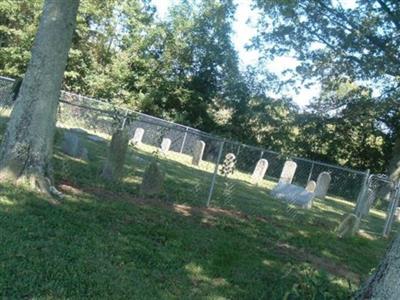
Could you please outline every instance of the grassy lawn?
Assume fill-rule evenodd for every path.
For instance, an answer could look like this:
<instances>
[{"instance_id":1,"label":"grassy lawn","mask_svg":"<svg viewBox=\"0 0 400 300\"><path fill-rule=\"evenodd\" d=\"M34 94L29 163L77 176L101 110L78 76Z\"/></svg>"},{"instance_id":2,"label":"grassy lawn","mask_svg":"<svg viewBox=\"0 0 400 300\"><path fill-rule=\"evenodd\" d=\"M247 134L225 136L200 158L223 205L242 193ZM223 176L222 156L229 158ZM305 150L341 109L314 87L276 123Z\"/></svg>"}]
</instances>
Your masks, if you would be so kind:
<instances>
[{"instance_id":1,"label":"grassy lawn","mask_svg":"<svg viewBox=\"0 0 400 300\"><path fill-rule=\"evenodd\" d=\"M268 194L274 183L266 179L257 186L251 185L250 176L238 172L228 179L218 178L215 194L209 208L205 206L214 166L204 161L198 168L190 165L190 157L173 152L158 158L166 176L165 189L159 199L143 199L138 196L141 174L152 156L153 148L145 145L129 151L124 178L120 183L106 183L98 177L107 152L107 141L93 141L82 135L89 150L89 162L69 157L60 151L62 128L56 137L55 162L57 187L67 196L57 204L34 193L8 185L0 185L0 296L4 298L55 299L63 298L126 299L300 299L347 299L377 263L389 241L368 233L352 238L338 239L333 232L345 214L353 210L353 203L329 196L327 200L317 200L311 210L296 209L271 198ZM376 213L370 227L382 226L384 216Z\"/></svg>"}]
</instances>

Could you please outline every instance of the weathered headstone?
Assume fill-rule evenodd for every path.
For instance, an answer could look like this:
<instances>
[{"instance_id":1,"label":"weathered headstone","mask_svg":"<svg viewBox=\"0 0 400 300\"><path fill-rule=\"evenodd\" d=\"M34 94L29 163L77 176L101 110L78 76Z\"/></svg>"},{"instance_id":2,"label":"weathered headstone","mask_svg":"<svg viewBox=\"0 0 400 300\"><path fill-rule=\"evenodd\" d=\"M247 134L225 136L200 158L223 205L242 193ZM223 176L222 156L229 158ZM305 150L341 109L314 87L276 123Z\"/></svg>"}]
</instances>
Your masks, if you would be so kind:
<instances>
[{"instance_id":1,"label":"weathered headstone","mask_svg":"<svg viewBox=\"0 0 400 300\"><path fill-rule=\"evenodd\" d=\"M197 141L196 142L194 148L192 160L192 164L198 166L200 163L203 157L205 146L205 142L200 140L199 140Z\"/></svg>"},{"instance_id":2,"label":"weathered headstone","mask_svg":"<svg viewBox=\"0 0 400 300\"><path fill-rule=\"evenodd\" d=\"M261 181L264 177L268 168L268 161L265 159L260 159L257 163L252 175L252 181L253 183L257 183Z\"/></svg>"},{"instance_id":3,"label":"weathered headstone","mask_svg":"<svg viewBox=\"0 0 400 300\"><path fill-rule=\"evenodd\" d=\"M108 156L106 161L101 175L104 179L111 180L116 180L122 176L128 145L129 140L128 135L126 129L118 129L112 136L108 152Z\"/></svg>"},{"instance_id":4,"label":"weathered headstone","mask_svg":"<svg viewBox=\"0 0 400 300\"><path fill-rule=\"evenodd\" d=\"M163 138L162 140L161 147L161 151L165 153L169 151L171 144L171 139L167 138Z\"/></svg>"},{"instance_id":5,"label":"weathered headstone","mask_svg":"<svg viewBox=\"0 0 400 300\"><path fill-rule=\"evenodd\" d=\"M400 208L398 207L397 206L395 213L395 218L397 222L400 222Z\"/></svg>"},{"instance_id":6,"label":"weathered headstone","mask_svg":"<svg viewBox=\"0 0 400 300\"><path fill-rule=\"evenodd\" d=\"M225 158L221 167L221 169L220 171L222 175L227 176L233 173L235 169L236 163L236 157L233 153L229 153L227 154L226 154Z\"/></svg>"},{"instance_id":7,"label":"weathered headstone","mask_svg":"<svg viewBox=\"0 0 400 300\"><path fill-rule=\"evenodd\" d=\"M354 214L348 214L338 227L336 230L337 235L342 238L343 237L348 237L352 236L358 232L360 225L361 219Z\"/></svg>"},{"instance_id":8,"label":"weathered headstone","mask_svg":"<svg viewBox=\"0 0 400 300\"><path fill-rule=\"evenodd\" d=\"M304 189L309 192L314 193L316 188L316 182L312 180L310 180L307 184L306 188Z\"/></svg>"},{"instance_id":9,"label":"weathered headstone","mask_svg":"<svg viewBox=\"0 0 400 300\"><path fill-rule=\"evenodd\" d=\"M151 197L158 196L162 191L164 180L164 175L161 170L159 165L154 159L146 168L143 176L142 181L140 188L140 192L142 196L146 196Z\"/></svg>"},{"instance_id":10,"label":"weathered headstone","mask_svg":"<svg viewBox=\"0 0 400 300\"><path fill-rule=\"evenodd\" d=\"M78 158L82 158L80 159L87 160L88 158L88 153L87 149L83 146L83 144L79 135L73 132L65 132L62 144L62 151L66 154L73 157Z\"/></svg>"},{"instance_id":11,"label":"weathered headstone","mask_svg":"<svg viewBox=\"0 0 400 300\"><path fill-rule=\"evenodd\" d=\"M282 170L280 177L279 183L285 183L290 184L292 181L297 168L297 163L293 161L286 161Z\"/></svg>"},{"instance_id":12,"label":"weathered headstone","mask_svg":"<svg viewBox=\"0 0 400 300\"><path fill-rule=\"evenodd\" d=\"M133 145L137 145L141 143L143 138L144 133L144 129L139 127L140 128L136 128L133 138L129 141L129 144Z\"/></svg>"},{"instance_id":13,"label":"weathered headstone","mask_svg":"<svg viewBox=\"0 0 400 300\"><path fill-rule=\"evenodd\" d=\"M276 198L284 201L291 204L299 206L306 209L310 209L313 203L314 195L312 192L309 192L302 187L291 184L284 183L280 182L271 191L271 195Z\"/></svg>"},{"instance_id":14,"label":"weathered headstone","mask_svg":"<svg viewBox=\"0 0 400 300\"><path fill-rule=\"evenodd\" d=\"M316 185L315 193L315 197L317 197L323 199L324 199L326 195L329 188L330 183L331 179L331 175L327 172L323 172L319 174Z\"/></svg>"}]
</instances>

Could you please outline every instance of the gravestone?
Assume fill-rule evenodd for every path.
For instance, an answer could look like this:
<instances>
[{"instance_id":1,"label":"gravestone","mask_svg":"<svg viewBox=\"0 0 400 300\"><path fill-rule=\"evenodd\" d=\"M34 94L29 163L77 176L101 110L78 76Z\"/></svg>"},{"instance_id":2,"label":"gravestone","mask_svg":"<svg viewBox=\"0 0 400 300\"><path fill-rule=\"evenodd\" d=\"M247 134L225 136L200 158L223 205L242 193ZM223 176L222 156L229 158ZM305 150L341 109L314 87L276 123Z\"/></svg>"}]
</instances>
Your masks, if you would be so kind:
<instances>
[{"instance_id":1,"label":"gravestone","mask_svg":"<svg viewBox=\"0 0 400 300\"><path fill-rule=\"evenodd\" d=\"M167 138L163 138L162 140L161 147L161 151L165 153L169 151L171 144L171 139Z\"/></svg>"},{"instance_id":2,"label":"gravestone","mask_svg":"<svg viewBox=\"0 0 400 300\"><path fill-rule=\"evenodd\" d=\"M310 180L307 184L306 188L304 189L309 192L314 193L316 188L316 182L312 180Z\"/></svg>"},{"instance_id":3,"label":"gravestone","mask_svg":"<svg viewBox=\"0 0 400 300\"><path fill-rule=\"evenodd\" d=\"M133 145L137 145L142 143L142 141L144 133L144 129L139 127L140 128L136 128L133 138L129 141L129 144Z\"/></svg>"},{"instance_id":4,"label":"gravestone","mask_svg":"<svg viewBox=\"0 0 400 300\"><path fill-rule=\"evenodd\" d=\"M79 135L73 132L65 132L62 144L62 151L66 154L73 157L78 158L85 160L88 160L88 150L84 147L80 137L79 136Z\"/></svg>"},{"instance_id":5,"label":"gravestone","mask_svg":"<svg viewBox=\"0 0 400 300\"><path fill-rule=\"evenodd\" d=\"M194 149L193 151L192 164L198 166L200 163L203 157L205 146L206 145L204 141L198 140L195 143Z\"/></svg>"},{"instance_id":6,"label":"gravestone","mask_svg":"<svg viewBox=\"0 0 400 300\"><path fill-rule=\"evenodd\" d=\"M128 149L128 141L129 143L128 135L126 129L118 129L113 135L109 146L107 159L103 168L101 175L104 179L109 180L115 180L119 179L122 175L125 161L126 154Z\"/></svg>"},{"instance_id":7,"label":"gravestone","mask_svg":"<svg viewBox=\"0 0 400 300\"><path fill-rule=\"evenodd\" d=\"M163 174L157 161L153 160L146 168L143 176L142 181L140 188L140 192L142 196L154 197L159 195L162 191L164 180L164 174Z\"/></svg>"},{"instance_id":8,"label":"gravestone","mask_svg":"<svg viewBox=\"0 0 400 300\"><path fill-rule=\"evenodd\" d=\"M397 206L395 213L395 217L396 221L400 222L400 208L398 207Z\"/></svg>"},{"instance_id":9,"label":"gravestone","mask_svg":"<svg viewBox=\"0 0 400 300\"><path fill-rule=\"evenodd\" d=\"M289 184L280 182L271 191L271 195L276 198L284 201L291 204L298 206L305 209L310 209L313 203L314 195L313 193L308 191L301 187L293 184Z\"/></svg>"},{"instance_id":10,"label":"gravestone","mask_svg":"<svg viewBox=\"0 0 400 300\"><path fill-rule=\"evenodd\" d=\"M284 183L291 184L292 181L297 167L297 163L293 161L286 161L283 168L280 176L279 183Z\"/></svg>"},{"instance_id":11,"label":"gravestone","mask_svg":"<svg viewBox=\"0 0 400 300\"><path fill-rule=\"evenodd\" d=\"M264 177L268 168L268 161L265 159L260 159L257 163L252 175L252 182L256 184L257 183L263 180Z\"/></svg>"},{"instance_id":12,"label":"gravestone","mask_svg":"<svg viewBox=\"0 0 400 300\"><path fill-rule=\"evenodd\" d=\"M236 162L236 157L233 153L230 153L226 154L225 158L221 167L221 169L220 171L222 175L227 176L231 174L233 174L235 168Z\"/></svg>"},{"instance_id":13,"label":"gravestone","mask_svg":"<svg viewBox=\"0 0 400 300\"><path fill-rule=\"evenodd\" d=\"M323 199L324 199L326 195L329 188L330 183L331 179L331 175L327 172L323 172L319 174L316 185L315 193L315 197L317 197Z\"/></svg>"},{"instance_id":14,"label":"gravestone","mask_svg":"<svg viewBox=\"0 0 400 300\"><path fill-rule=\"evenodd\" d=\"M353 236L358 232L360 225L361 219L354 214L347 214L343 221L341 223L336 229L336 233L340 238L345 237L349 237Z\"/></svg>"}]
</instances>

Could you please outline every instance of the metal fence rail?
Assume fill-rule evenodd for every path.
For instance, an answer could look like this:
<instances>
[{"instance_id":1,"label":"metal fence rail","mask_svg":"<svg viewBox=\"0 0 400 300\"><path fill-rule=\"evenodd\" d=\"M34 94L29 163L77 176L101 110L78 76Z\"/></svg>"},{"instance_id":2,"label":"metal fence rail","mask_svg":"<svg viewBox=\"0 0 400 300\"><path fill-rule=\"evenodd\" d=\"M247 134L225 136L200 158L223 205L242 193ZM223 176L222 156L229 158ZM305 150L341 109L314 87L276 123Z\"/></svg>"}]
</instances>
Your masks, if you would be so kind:
<instances>
[{"instance_id":1,"label":"metal fence rail","mask_svg":"<svg viewBox=\"0 0 400 300\"><path fill-rule=\"evenodd\" d=\"M170 143L169 150L169 157L190 161L198 141L203 141L205 145L201 166L194 166L195 171L192 175L193 179L182 178L182 187L194 191L193 196L203 203L228 202L243 201L248 195L238 193L238 188L242 185L252 185L251 176L260 159L268 160L268 167L265 177L266 183L265 188L270 189L272 184L279 180L283 166L287 160L293 160L298 165L292 182L303 187L311 180L316 181L321 172L328 172L332 178L328 194L344 198L350 201L356 202L368 172L360 171L294 156L288 156L257 146L248 145L235 141L226 141L222 138L193 128L127 109L114 107L111 103L94 99L69 92L61 92L59 115L59 122L66 124L70 123L71 127L79 127L103 134L112 135L119 117L129 116L130 121L128 125L129 134L132 138L140 127L144 132L141 144L156 149L160 148L163 139L168 139ZM13 80L5 77L0 77L0 99L2 107L11 107L9 94L13 85ZM224 176L220 170L228 154L233 154L235 158L234 173Z\"/></svg>"}]
</instances>

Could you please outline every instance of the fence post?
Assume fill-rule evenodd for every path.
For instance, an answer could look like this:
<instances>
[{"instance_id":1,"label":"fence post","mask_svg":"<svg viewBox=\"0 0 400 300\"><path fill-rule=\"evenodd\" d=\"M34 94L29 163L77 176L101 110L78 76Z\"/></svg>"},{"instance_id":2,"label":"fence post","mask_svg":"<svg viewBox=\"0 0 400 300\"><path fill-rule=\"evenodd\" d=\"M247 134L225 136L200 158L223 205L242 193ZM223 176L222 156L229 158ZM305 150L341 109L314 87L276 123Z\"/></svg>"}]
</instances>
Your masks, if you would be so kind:
<instances>
[{"instance_id":1,"label":"fence post","mask_svg":"<svg viewBox=\"0 0 400 300\"><path fill-rule=\"evenodd\" d=\"M239 144L236 152L236 158L239 156L241 148L241 144Z\"/></svg>"},{"instance_id":2,"label":"fence post","mask_svg":"<svg viewBox=\"0 0 400 300\"><path fill-rule=\"evenodd\" d=\"M364 180L363 181L362 186L358 195L356 205L354 210L354 214L358 217L362 217L363 211L364 210L365 194L367 192L368 186L367 188L368 182L368 180L370 176L370 170L368 169L365 174Z\"/></svg>"},{"instance_id":3,"label":"fence post","mask_svg":"<svg viewBox=\"0 0 400 300\"><path fill-rule=\"evenodd\" d=\"M184 147L187 137L188 127L186 127L185 130L184 136L180 150L180 154L181 152L182 154Z\"/></svg>"},{"instance_id":4,"label":"fence post","mask_svg":"<svg viewBox=\"0 0 400 300\"><path fill-rule=\"evenodd\" d=\"M311 180L314 167L314 163L315 164L313 160L310 170L309 175L307 181L307 185L310 180Z\"/></svg>"},{"instance_id":5,"label":"fence post","mask_svg":"<svg viewBox=\"0 0 400 300\"><path fill-rule=\"evenodd\" d=\"M216 178L218 173L218 169L222 154L224 145L225 143L225 139L221 142L220 146L217 161L215 167L213 176L210 188L206 206L209 207L212 196L214 190Z\"/></svg>"},{"instance_id":6,"label":"fence post","mask_svg":"<svg viewBox=\"0 0 400 300\"><path fill-rule=\"evenodd\" d=\"M384 237L388 237L390 233L392 226L392 225L396 211L399 202L400 194L400 186L397 186L393 192L393 196L391 202L390 200L389 208L387 212L387 216L384 227L383 231L383 235Z\"/></svg>"}]
</instances>

